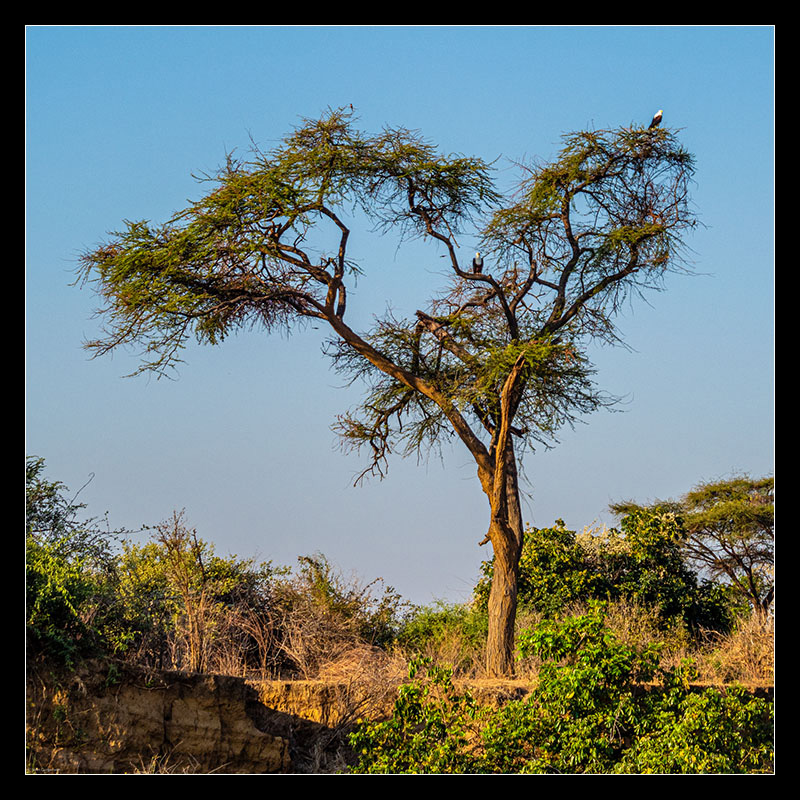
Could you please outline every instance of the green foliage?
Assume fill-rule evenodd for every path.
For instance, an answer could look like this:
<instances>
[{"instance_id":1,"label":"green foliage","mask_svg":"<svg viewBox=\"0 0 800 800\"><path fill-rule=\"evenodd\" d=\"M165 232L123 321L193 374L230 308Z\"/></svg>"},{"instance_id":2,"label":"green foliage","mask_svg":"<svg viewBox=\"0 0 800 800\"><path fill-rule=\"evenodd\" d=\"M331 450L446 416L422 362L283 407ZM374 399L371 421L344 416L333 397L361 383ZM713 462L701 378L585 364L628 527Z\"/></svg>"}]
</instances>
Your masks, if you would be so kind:
<instances>
[{"instance_id":1,"label":"green foliage","mask_svg":"<svg viewBox=\"0 0 800 800\"><path fill-rule=\"evenodd\" d=\"M223 558L216 555L213 548L184 527L181 514L157 527L153 540L140 545L99 527L94 520L78 520L78 512L84 508L65 498L66 486L43 478L44 460L31 458L26 464L26 592L28 645L32 655L40 653L68 665L85 656L105 654L128 658L145 665L196 669L207 665L221 645L235 651L242 663L265 670L276 642L270 637L272 593L278 570L233 556Z\"/></svg>"},{"instance_id":2,"label":"green foliage","mask_svg":"<svg viewBox=\"0 0 800 800\"><path fill-rule=\"evenodd\" d=\"M182 525L180 516L175 516L171 523L158 526L155 540L140 545L126 541L118 558L115 577L118 602L114 629L109 638L112 649L116 654L136 654L136 660L161 666L178 661L193 669L201 668L216 625L221 622L229 595L253 566L249 563L239 564L235 556L225 560L215 555L212 546L196 537Z\"/></svg>"},{"instance_id":3,"label":"green foliage","mask_svg":"<svg viewBox=\"0 0 800 800\"><path fill-rule=\"evenodd\" d=\"M547 616L554 616L574 602L593 600L627 600L658 611L664 625L685 625L691 630L706 628L728 630L733 621L730 593L723 586L702 580L685 564L682 547L686 534L681 518L663 509L634 509L622 519L620 529L578 534L565 528L561 519L552 528L526 529L520 563L519 588L519 603ZM475 589L476 600L483 608L487 602L494 561L482 563L482 575Z\"/></svg>"},{"instance_id":4,"label":"green foliage","mask_svg":"<svg viewBox=\"0 0 800 800\"><path fill-rule=\"evenodd\" d=\"M47 480L44 475L45 463L42 458L28 457L26 461L26 617L27 643L32 653L42 652L54 660L70 664L83 655L93 652L104 644L97 628L104 617L111 598L107 581L113 562L110 542L117 534L101 528L95 519L81 520L78 516L85 506L67 498L67 488L61 482Z\"/></svg>"},{"instance_id":5,"label":"green foliage","mask_svg":"<svg viewBox=\"0 0 800 800\"><path fill-rule=\"evenodd\" d=\"M774 755L773 732L773 709L767 701L755 698L742 688L735 686L725 690L710 689L700 692L687 692L677 687L668 691L653 711L653 719L639 721L634 742L613 770L618 773L701 773L710 774L727 773L763 773L772 771Z\"/></svg>"},{"instance_id":6,"label":"green foliage","mask_svg":"<svg viewBox=\"0 0 800 800\"><path fill-rule=\"evenodd\" d=\"M138 545L131 542L124 542L117 561L116 582L116 593L118 600L116 623L109 633L111 652L118 655L137 654L137 659L147 664L162 665L166 657L167 641L177 606L158 545L154 542Z\"/></svg>"},{"instance_id":7,"label":"green foliage","mask_svg":"<svg viewBox=\"0 0 800 800\"><path fill-rule=\"evenodd\" d=\"M405 651L434 658L438 662L443 660L452 665L456 674L469 673L477 661L482 663L488 628L488 619L485 609L478 608L471 604L453 604L440 601L432 605L416 607L404 617L397 631L396 642Z\"/></svg>"},{"instance_id":8,"label":"green foliage","mask_svg":"<svg viewBox=\"0 0 800 800\"><path fill-rule=\"evenodd\" d=\"M98 590L98 585L83 559L67 556L58 542L40 541L29 535L26 540L26 593L28 645L32 652L42 652L57 661L68 664L94 646L91 627L88 622Z\"/></svg>"},{"instance_id":9,"label":"green foliage","mask_svg":"<svg viewBox=\"0 0 800 800\"><path fill-rule=\"evenodd\" d=\"M541 529L528 528L525 533L519 570L518 593L520 605L532 607L542 614L553 615L574 601L594 594L595 577L591 572L582 551L576 542L576 533L565 528L563 521L557 520L553 527ZM481 608L485 607L488 601L493 569L493 560L481 564L482 575L475 589L475 596Z\"/></svg>"},{"instance_id":10,"label":"green foliage","mask_svg":"<svg viewBox=\"0 0 800 800\"><path fill-rule=\"evenodd\" d=\"M732 608L729 595L723 587L699 579L697 575L687 564L683 555L683 544L687 535L682 518L671 511L657 508L633 510L621 520L621 534L628 547L627 552L608 559L606 584L608 596L629 598L643 605L657 608L665 621L679 621L695 631L701 627L727 631L733 622Z\"/></svg>"},{"instance_id":11,"label":"green foliage","mask_svg":"<svg viewBox=\"0 0 800 800\"><path fill-rule=\"evenodd\" d=\"M606 626L603 605L595 603L587 614L557 622L549 620L520 636L520 656L536 655L544 660L537 684L527 699L508 702L497 709L478 708L468 692L457 691L450 672L415 663L410 682L401 688L392 719L362 726L350 739L360 760L353 771L363 773L409 772L510 773L609 773L640 772L683 773L724 773L767 772L772 770L772 705L737 688L722 692L715 689L697 690L688 685L695 672L689 662L676 669L662 668L657 644L640 649L620 643ZM427 667L427 675L418 675L419 666Z\"/></svg>"},{"instance_id":12,"label":"green foliage","mask_svg":"<svg viewBox=\"0 0 800 800\"><path fill-rule=\"evenodd\" d=\"M405 619L397 637L399 643L412 648L421 646L424 642L441 640L449 631L458 630L476 643L486 637L486 615L466 605L448 603L443 601L439 601L430 606L416 607Z\"/></svg>"},{"instance_id":13,"label":"green foliage","mask_svg":"<svg viewBox=\"0 0 800 800\"><path fill-rule=\"evenodd\" d=\"M452 683L452 670L435 666L427 659L415 659L409 669L410 682L400 687L392 716L389 720L363 725L350 736L350 744L360 760L351 771L360 774L391 773L465 773L474 771L475 760L471 752L471 734L482 711L469 694L457 691Z\"/></svg>"},{"instance_id":14,"label":"green foliage","mask_svg":"<svg viewBox=\"0 0 800 800\"><path fill-rule=\"evenodd\" d=\"M601 605L594 605L589 615L568 618L562 622L547 621L519 637L520 656L538 655L543 661L535 694L530 700L500 711L485 733L487 753L486 759L493 771L536 772L610 772L617 761L638 712L635 685L654 679L658 666L658 646L651 645L641 650L619 643L606 628Z\"/></svg>"},{"instance_id":15,"label":"green foliage","mask_svg":"<svg viewBox=\"0 0 800 800\"><path fill-rule=\"evenodd\" d=\"M105 635L114 653L154 666L168 666L193 670L220 669L220 661L227 654L239 662L239 669L264 669L276 659L276 644L271 633L270 615L274 612L274 589L282 570L233 555L219 557L211 544L202 540L184 524L183 514L175 514L172 519L157 526L152 540L140 545L125 542L117 561L115 579L117 603L113 628Z\"/></svg>"},{"instance_id":16,"label":"green foliage","mask_svg":"<svg viewBox=\"0 0 800 800\"><path fill-rule=\"evenodd\" d=\"M28 465L26 551L27 626L29 650L69 664L86 655L110 655L150 667L222 672L315 675L326 660L340 656L349 648L359 646L388 647L395 639L403 602L390 586L381 593L374 592L375 582L364 586L342 579L323 555L300 558L297 572L233 555L222 557L185 524L183 512L156 526L149 539L140 544L77 520L78 506L65 499L65 486L42 478L43 462L32 458Z\"/></svg>"},{"instance_id":17,"label":"green foliage","mask_svg":"<svg viewBox=\"0 0 800 800\"><path fill-rule=\"evenodd\" d=\"M662 507L681 515L687 533L682 543L683 557L697 569L701 570L713 580L726 583L736 595L756 612L764 614L768 612L774 596L774 477L754 478L744 475L725 480L701 483L677 501L659 502L646 508ZM619 514L631 514L643 508L629 501L612 505L612 510Z\"/></svg>"}]
</instances>

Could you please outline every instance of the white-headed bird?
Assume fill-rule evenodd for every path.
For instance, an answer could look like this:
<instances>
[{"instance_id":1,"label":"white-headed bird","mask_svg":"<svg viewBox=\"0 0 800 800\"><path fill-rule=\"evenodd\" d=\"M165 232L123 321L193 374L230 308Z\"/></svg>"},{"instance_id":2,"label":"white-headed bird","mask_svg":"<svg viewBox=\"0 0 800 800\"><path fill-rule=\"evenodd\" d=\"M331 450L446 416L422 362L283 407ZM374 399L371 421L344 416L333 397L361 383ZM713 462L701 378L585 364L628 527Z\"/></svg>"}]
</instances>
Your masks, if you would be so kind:
<instances>
[{"instance_id":1,"label":"white-headed bird","mask_svg":"<svg viewBox=\"0 0 800 800\"><path fill-rule=\"evenodd\" d=\"M661 122L663 113L663 109L659 109L659 110L654 116L650 124L648 129L656 128Z\"/></svg>"}]
</instances>

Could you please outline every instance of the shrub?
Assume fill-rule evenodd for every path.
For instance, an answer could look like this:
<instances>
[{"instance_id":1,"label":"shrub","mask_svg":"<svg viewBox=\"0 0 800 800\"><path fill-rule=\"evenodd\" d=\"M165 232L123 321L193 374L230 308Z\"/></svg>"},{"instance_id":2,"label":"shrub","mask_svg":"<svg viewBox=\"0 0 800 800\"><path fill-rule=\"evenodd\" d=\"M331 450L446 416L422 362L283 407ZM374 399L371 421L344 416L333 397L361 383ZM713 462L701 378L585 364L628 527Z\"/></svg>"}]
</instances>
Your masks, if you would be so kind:
<instances>
[{"instance_id":1,"label":"shrub","mask_svg":"<svg viewBox=\"0 0 800 800\"><path fill-rule=\"evenodd\" d=\"M114 655L148 666L240 673L250 670L265 675L280 655L276 636L273 591L277 570L232 556L223 558L185 526L182 512L156 528L152 540L143 545L134 544L120 531L113 532L93 519L79 519L84 506L68 499L65 485L44 478L44 459L29 457L26 461L26 607L27 639L30 655L42 654L68 665L86 655Z\"/></svg>"},{"instance_id":2,"label":"shrub","mask_svg":"<svg viewBox=\"0 0 800 800\"><path fill-rule=\"evenodd\" d=\"M614 771L618 773L702 773L706 774L759 773L771 772L774 755L773 741L772 712L766 701L756 699L739 686L724 690L710 689L697 693L681 691L679 687L666 693L657 706L658 715L654 720L646 719L639 721L632 746L625 751Z\"/></svg>"},{"instance_id":3,"label":"shrub","mask_svg":"<svg viewBox=\"0 0 800 800\"><path fill-rule=\"evenodd\" d=\"M482 672L488 626L488 619L485 610L472 605L454 604L439 601L429 606L417 606L405 617L397 632L397 643L401 649L415 656L420 656L438 664L447 664L452 667L454 674L474 676Z\"/></svg>"},{"instance_id":4,"label":"shrub","mask_svg":"<svg viewBox=\"0 0 800 800\"><path fill-rule=\"evenodd\" d=\"M593 574L583 552L577 543L575 531L567 530L562 520L557 520L553 527L540 529L529 527L525 531L523 549L520 561L518 585L518 601L521 607L529 607L544 615L553 615L574 601L595 595L597 576ZM493 571L493 559L480 565L482 574L475 589L475 600L482 609L487 606Z\"/></svg>"},{"instance_id":5,"label":"shrub","mask_svg":"<svg viewBox=\"0 0 800 800\"><path fill-rule=\"evenodd\" d=\"M215 553L213 545L198 538L196 531L186 527L182 511L156 527L153 539L142 545L125 543L117 565L117 588L119 628L117 652L137 662L151 666L234 674L257 672L265 676L279 660L278 641L275 630L276 602L274 596L276 581L282 570L233 555L222 557Z\"/></svg>"},{"instance_id":6,"label":"shrub","mask_svg":"<svg viewBox=\"0 0 800 800\"><path fill-rule=\"evenodd\" d=\"M476 762L469 743L475 739L475 726L483 712L468 693L457 692L452 682L452 670L435 665L428 659L420 657L412 660L409 670L410 681L399 688L392 717L384 721L363 724L348 738L359 763L350 772L363 774L402 773L460 773L473 772Z\"/></svg>"},{"instance_id":7,"label":"shrub","mask_svg":"<svg viewBox=\"0 0 800 800\"><path fill-rule=\"evenodd\" d=\"M137 544L120 532L105 531L94 520L78 521L82 506L66 499L66 486L43 479L44 460L31 458L26 462L26 586L28 642L31 654L41 652L70 664L83 655L112 655L146 666L266 677L283 674L317 676L322 667L333 662L344 663L358 650L360 662L375 649L386 647L394 641L402 602L391 587L376 593L377 580L365 586L341 578L324 556L301 557L297 573L233 556L221 557L187 525L182 511L155 528L148 542Z\"/></svg>"},{"instance_id":8,"label":"shrub","mask_svg":"<svg viewBox=\"0 0 800 800\"><path fill-rule=\"evenodd\" d=\"M518 593L520 609L529 608L544 616L554 617L571 604L593 600L620 600L657 610L664 628L684 626L696 634L702 629L729 630L736 618L728 587L702 580L684 563L681 546L685 533L679 516L655 509L636 509L622 519L621 530L603 529L577 535L560 520L551 528L526 528L520 565ZM475 589L476 602L485 609L494 565L491 560L482 564L482 575Z\"/></svg>"},{"instance_id":9,"label":"shrub","mask_svg":"<svg viewBox=\"0 0 800 800\"><path fill-rule=\"evenodd\" d=\"M419 665L410 672L411 682L401 688L392 719L363 726L350 738L359 760L353 772L571 773L653 772L673 773L765 772L772 771L772 705L737 688L724 692L713 689L695 690L689 684L695 673L690 662L673 669L662 667L658 645L639 648L619 642L607 628L603 605L595 603L588 613L561 621L547 620L520 636L520 654L527 657L534 653L543 661L538 683L527 699L508 702L498 709L478 708L469 693L455 690L451 672L423 663L428 675L418 675Z\"/></svg>"},{"instance_id":10,"label":"shrub","mask_svg":"<svg viewBox=\"0 0 800 800\"><path fill-rule=\"evenodd\" d=\"M26 541L26 616L27 644L32 655L41 653L61 663L72 664L78 656L92 652L98 645L90 620L95 607L93 601L98 592L98 585L80 557L69 557L57 541L40 541L29 535Z\"/></svg>"},{"instance_id":11,"label":"shrub","mask_svg":"<svg viewBox=\"0 0 800 800\"><path fill-rule=\"evenodd\" d=\"M27 642L32 656L41 652L56 660L70 664L78 657L103 648L104 642L98 628L107 614L112 598L107 578L113 571L112 540L117 534L104 529L95 519L79 520L79 513L85 507L67 498L67 488L61 483L44 479L45 462L42 458L28 457L26 461L26 620Z\"/></svg>"},{"instance_id":12,"label":"shrub","mask_svg":"<svg viewBox=\"0 0 800 800\"><path fill-rule=\"evenodd\" d=\"M305 677L316 677L325 666L344 660L348 653L366 647L387 648L395 639L402 600L391 587L384 587L383 592L376 592L380 579L364 584L357 579L345 579L322 554L298 557L299 568L293 575L283 578L276 586L275 593L280 632L280 646L290 666Z\"/></svg>"}]
</instances>

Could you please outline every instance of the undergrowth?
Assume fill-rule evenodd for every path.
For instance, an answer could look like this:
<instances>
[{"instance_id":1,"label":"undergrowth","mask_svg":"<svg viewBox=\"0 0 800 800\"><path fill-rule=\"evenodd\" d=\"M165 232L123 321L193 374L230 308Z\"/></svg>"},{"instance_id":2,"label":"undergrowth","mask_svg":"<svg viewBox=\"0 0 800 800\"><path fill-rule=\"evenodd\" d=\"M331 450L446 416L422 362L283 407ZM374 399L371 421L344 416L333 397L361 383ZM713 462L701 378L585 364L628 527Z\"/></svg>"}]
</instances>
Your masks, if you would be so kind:
<instances>
[{"instance_id":1,"label":"undergrowth","mask_svg":"<svg viewBox=\"0 0 800 800\"><path fill-rule=\"evenodd\" d=\"M104 656L149 669L173 669L262 679L321 679L358 688L343 716L342 735L359 719L379 720L394 703L392 717L360 726L350 743L359 756L357 772L757 772L770 770L770 708L736 686L770 686L774 677L773 615L743 613L727 587L702 581L680 560L678 522L642 512L624 531L579 537L558 522L554 528L528 531L521 565L516 678L530 688L530 697L489 709L459 686L489 678L484 667L488 620L485 600L493 564L486 562L471 602L412 606L379 579L368 583L341 574L322 554L300 557L293 569L219 554L187 526L182 512L154 528L148 542L140 543L76 517L82 506L66 500L61 484L44 481L42 460L33 459L27 471L28 522L26 532L27 641L29 659L43 658L70 670L82 659Z\"/></svg>"},{"instance_id":2,"label":"undergrowth","mask_svg":"<svg viewBox=\"0 0 800 800\"><path fill-rule=\"evenodd\" d=\"M661 664L661 647L655 643L640 647L624 644L608 627L604 606L594 603L586 613L559 621L547 620L519 636L519 657L539 657L538 681L527 699L510 701L497 708L479 705L468 691L456 688L452 671L423 658L412 660L408 682L400 687L391 718L364 724L349 739L359 759L352 773L753 773L772 772L772 705L738 687L697 689L689 684L698 676L690 660L671 668Z\"/></svg>"}]
</instances>

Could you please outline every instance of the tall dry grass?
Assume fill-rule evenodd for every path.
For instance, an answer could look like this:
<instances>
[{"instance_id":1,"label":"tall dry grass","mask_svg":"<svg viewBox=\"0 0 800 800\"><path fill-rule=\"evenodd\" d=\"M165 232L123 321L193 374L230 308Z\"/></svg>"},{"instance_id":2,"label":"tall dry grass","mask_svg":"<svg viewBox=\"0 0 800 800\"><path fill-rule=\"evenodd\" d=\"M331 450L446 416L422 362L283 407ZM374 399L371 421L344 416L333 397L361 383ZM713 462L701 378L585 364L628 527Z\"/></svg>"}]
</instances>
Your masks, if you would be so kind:
<instances>
[{"instance_id":1,"label":"tall dry grass","mask_svg":"<svg viewBox=\"0 0 800 800\"><path fill-rule=\"evenodd\" d=\"M698 675L697 682L718 685L737 683L748 686L771 686L774 681L774 617L755 614L740 618L732 632L724 634L707 630L694 638L683 628L664 629L655 610L627 601L608 603L606 611L606 623L618 640L626 645L640 648L652 644L661 644L661 665L667 668L676 667L689 658L694 662ZM535 681L540 663L533 657L517 663L517 676ZM542 617L530 610L524 610L518 615L517 630L535 627ZM581 603L564 609L560 616L566 617L583 613L587 609Z\"/></svg>"},{"instance_id":2,"label":"tall dry grass","mask_svg":"<svg viewBox=\"0 0 800 800\"><path fill-rule=\"evenodd\" d=\"M701 680L711 683L738 683L751 686L773 686L775 676L775 664L774 617L770 615L753 614L748 617L740 619L732 632L725 635L709 633L703 646L698 652L697 659Z\"/></svg>"}]
</instances>

